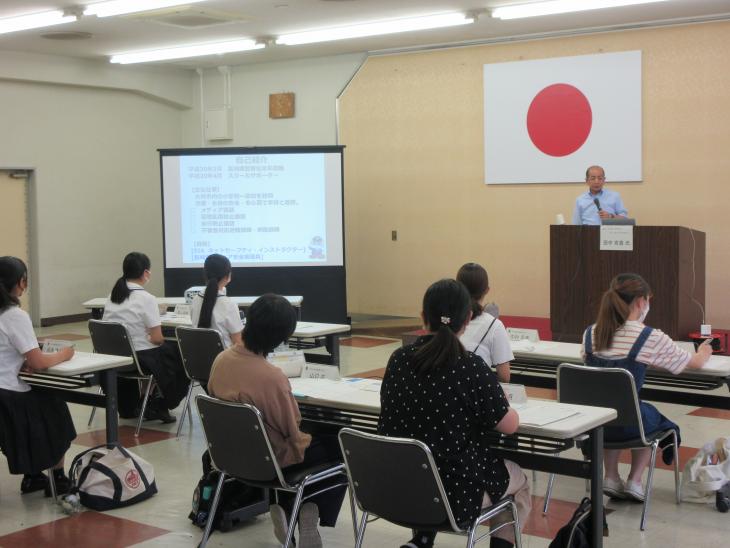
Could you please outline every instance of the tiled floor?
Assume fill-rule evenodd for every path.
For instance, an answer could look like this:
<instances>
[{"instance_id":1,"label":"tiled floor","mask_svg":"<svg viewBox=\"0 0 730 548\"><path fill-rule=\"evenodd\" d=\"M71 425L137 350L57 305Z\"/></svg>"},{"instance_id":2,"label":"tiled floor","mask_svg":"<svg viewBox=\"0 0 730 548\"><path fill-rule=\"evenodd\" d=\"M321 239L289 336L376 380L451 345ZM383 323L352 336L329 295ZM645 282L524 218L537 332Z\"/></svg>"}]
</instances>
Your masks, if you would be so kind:
<instances>
[{"instance_id":1,"label":"tiled floor","mask_svg":"<svg viewBox=\"0 0 730 548\"><path fill-rule=\"evenodd\" d=\"M133 437L134 420L121 420L120 436L125 445L154 465L159 493L148 501L126 508L103 513L87 512L69 518L40 493L20 496L19 477L9 475L4 464L0 464L0 547L101 546L108 548L132 546L149 547L196 547L202 534L187 518L194 488L201 474L200 458L204 450L204 440L197 416L191 424L186 420L180 439L174 436L177 426L146 421L138 442ZM657 469L647 531L639 532L640 505L608 501L610 536L604 541L606 547L711 548L725 546L730 535L730 518L709 506L685 503L677 507L673 500L673 475L669 469ZM543 516L541 511L547 476L539 472L533 487L533 512L525 528L522 545L529 548L547 547L556 530L567 521L576 505L585 494L584 481L558 476L548 516ZM729 414L676 405L658 404L661 411L681 425L685 448L695 448L730 431ZM342 345L342 374L352 375L384 367L391 352L400 345L400 341L359 332L352 340L365 339L374 343ZM209 543L210 547L277 547L268 516L263 515L226 533L213 533ZM79 436L67 454L67 462L86 447L103 441L104 410L99 410L90 428L86 428L90 408L70 405ZM397 547L410 536L408 531L380 520L368 525L365 547ZM337 528L323 531L324 546L340 547L353 546L352 525L348 509L344 507ZM68 334L86 337L86 325L82 323L39 329L39 336L58 338ZM439 547L464 546L464 539L443 534L436 542ZM387 336L393 337L392 327L415 325L413 321L391 319ZM530 389L530 397L554 398L554 391ZM78 337L74 342L79 350L90 350L90 340ZM683 449L682 461L691 456L693 449ZM179 417L181 408L174 413Z\"/></svg>"}]
</instances>

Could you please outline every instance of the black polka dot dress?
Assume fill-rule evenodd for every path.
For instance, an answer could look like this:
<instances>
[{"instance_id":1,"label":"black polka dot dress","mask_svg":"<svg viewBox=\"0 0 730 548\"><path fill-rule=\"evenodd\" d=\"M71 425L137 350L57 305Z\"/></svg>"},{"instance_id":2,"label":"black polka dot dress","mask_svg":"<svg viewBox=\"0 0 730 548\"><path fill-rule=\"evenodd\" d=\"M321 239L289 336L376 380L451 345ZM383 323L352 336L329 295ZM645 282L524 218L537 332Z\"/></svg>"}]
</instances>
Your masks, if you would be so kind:
<instances>
[{"instance_id":1,"label":"black polka dot dress","mask_svg":"<svg viewBox=\"0 0 730 548\"><path fill-rule=\"evenodd\" d=\"M461 524L473 521L480 512L485 491L493 501L503 498L509 483L509 476L503 461L491 451L483 438L483 433L492 430L508 411L509 405L496 376L480 357L470 352L455 362L427 374L416 375L410 363L413 354L431 337L421 337L415 343L396 350L388 362L381 389L381 412L378 432L388 436L414 438L427 444L431 449L456 520Z\"/></svg>"}]
</instances>

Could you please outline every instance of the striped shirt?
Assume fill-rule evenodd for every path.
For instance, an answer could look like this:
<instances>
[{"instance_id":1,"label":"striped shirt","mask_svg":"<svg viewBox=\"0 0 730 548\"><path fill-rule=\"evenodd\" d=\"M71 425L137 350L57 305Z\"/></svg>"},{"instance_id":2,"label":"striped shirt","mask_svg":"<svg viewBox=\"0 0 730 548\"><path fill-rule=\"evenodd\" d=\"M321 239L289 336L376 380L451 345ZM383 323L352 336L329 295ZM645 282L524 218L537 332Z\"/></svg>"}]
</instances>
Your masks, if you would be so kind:
<instances>
[{"instance_id":1,"label":"striped shirt","mask_svg":"<svg viewBox=\"0 0 730 548\"><path fill-rule=\"evenodd\" d=\"M676 375L682 372L691 360L690 353L676 345L669 336L658 329L653 329L637 356L636 361L655 368L666 370ZM645 325L641 322L629 320L616 331L610 348L595 352L595 356L607 359L619 359L627 357L633 345L639 336ZM583 359L585 359L585 332L581 351ZM592 328L592 341L595 346L595 324Z\"/></svg>"}]
</instances>

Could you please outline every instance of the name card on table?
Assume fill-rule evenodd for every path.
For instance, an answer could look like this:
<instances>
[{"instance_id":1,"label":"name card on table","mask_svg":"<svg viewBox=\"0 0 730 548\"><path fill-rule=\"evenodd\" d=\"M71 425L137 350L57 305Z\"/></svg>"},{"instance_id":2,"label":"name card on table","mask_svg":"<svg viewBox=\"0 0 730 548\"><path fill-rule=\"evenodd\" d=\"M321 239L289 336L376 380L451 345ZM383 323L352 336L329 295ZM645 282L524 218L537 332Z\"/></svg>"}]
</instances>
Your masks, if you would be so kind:
<instances>
[{"instance_id":1,"label":"name card on table","mask_svg":"<svg viewBox=\"0 0 730 548\"><path fill-rule=\"evenodd\" d=\"M42 348L42 353L54 353L59 351L64 348L71 347L73 348L75 346L72 342L63 340L58 340L48 339L43 341Z\"/></svg>"},{"instance_id":2,"label":"name card on table","mask_svg":"<svg viewBox=\"0 0 730 548\"><path fill-rule=\"evenodd\" d=\"M191 308L192 308L190 304L176 304L174 310L174 314L180 316L191 316Z\"/></svg>"},{"instance_id":3,"label":"name card on table","mask_svg":"<svg viewBox=\"0 0 730 548\"><path fill-rule=\"evenodd\" d=\"M301 374L302 378L322 379L335 380L340 380L340 376L338 367L329 365L322 364L306 363L303 368Z\"/></svg>"},{"instance_id":4,"label":"name card on table","mask_svg":"<svg viewBox=\"0 0 730 548\"><path fill-rule=\"evenodd\" d=\"M526 405L528 400L525 387L522 385L506 383L500 383L503 390L511 406L517 408Z\"/></svg>"},{"instance_id":5,"label":"name card on table","mask_svg":"<svg viewBox=\"0 0 730 548\"><path fill-rule=\"evenodd\" d=\"M610 250L623 251L633 251L633 225L601 225L600 230L600 251Z\"/></svg>"},{"instance_id":6,"label":"name card on table","mask_svg":"<svg viewBox=\"0 0 730 548\"><path fill-rule=\"evenodd\" d=\"M539 342L539 334L538 330L534 329L530 329L516 328L509 327L507 330L511 341L520 341Z\"/></svg>"}]
</instances>

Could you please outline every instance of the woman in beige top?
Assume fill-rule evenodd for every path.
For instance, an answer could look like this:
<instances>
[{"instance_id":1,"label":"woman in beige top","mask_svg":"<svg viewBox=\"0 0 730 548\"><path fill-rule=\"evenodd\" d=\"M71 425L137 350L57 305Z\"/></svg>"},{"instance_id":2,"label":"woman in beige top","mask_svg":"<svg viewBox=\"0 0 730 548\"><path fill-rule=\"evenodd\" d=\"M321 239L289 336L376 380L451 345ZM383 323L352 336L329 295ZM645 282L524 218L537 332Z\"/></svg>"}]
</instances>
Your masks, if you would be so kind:
<instances>
[{"instance_id":1,"label":"woman in beige top","mask_svg":"<svg viewBox=\"0 0 730 548\"><path fill-rule=\"evenodd\" d=\"M248 310L247 319L242 335L242 343L235 344L218 355L213 364L207 390L213 396L224 400L252 404L261 412L279 465L287 471L295 467L307 466L342 460L336 436L317 433L313 436L300 430L301 416L288 379L281 370L266 361L266 355L291 336L296 326L296 311L286 299L277 295L267 294L258 298ZM320 548L322 543L317 527L318 520L322 526L334 527L345 493L344 487L327 491L310 499L302 505L299 515L299 548ZM276 537L281 543L285 543L287 518L291 513L294 497L291 493L278 493L278 504L271 504L270 511ZM325 486L320 481L317 490Z\"/></svg>"}]
</instances>

